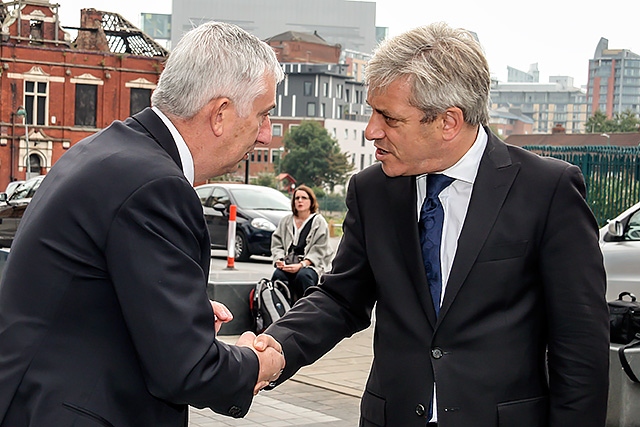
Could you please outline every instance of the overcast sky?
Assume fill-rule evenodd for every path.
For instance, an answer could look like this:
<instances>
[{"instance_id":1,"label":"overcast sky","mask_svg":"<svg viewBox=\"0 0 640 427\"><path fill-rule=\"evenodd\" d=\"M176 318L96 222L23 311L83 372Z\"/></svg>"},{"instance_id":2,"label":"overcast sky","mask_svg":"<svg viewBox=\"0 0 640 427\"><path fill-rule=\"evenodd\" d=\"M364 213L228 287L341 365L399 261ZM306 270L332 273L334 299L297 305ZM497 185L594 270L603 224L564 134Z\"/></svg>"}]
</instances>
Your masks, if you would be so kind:
<instances>
[{"instance_id":1,"label":"overcast sky","mask_svg":"<svg viewBox=\"0 0 640 427\"><path fill-rule=\"evenodd\" d=\"M510 0L464 0L450 1L398 0L377 0L376 25L388 27L391 36L411 28L443 20L453 26L466 28L476 33L487 55L492 74L506 82L507 65L527 72L531 63L538 63L541 82L547 82L550 75L567 75L573 77L576 87L587 84L588 64L601 37L607 38L611 49L628 49L640 55L640 0L612 0L597 2L570 0L538 0L534 2L521 2ZM62 25L79 26L80 9L89 7L119 13L136 25L140 25L140 12L171 14L171 0L58 0Z\"/></svg>"}]
</instances>

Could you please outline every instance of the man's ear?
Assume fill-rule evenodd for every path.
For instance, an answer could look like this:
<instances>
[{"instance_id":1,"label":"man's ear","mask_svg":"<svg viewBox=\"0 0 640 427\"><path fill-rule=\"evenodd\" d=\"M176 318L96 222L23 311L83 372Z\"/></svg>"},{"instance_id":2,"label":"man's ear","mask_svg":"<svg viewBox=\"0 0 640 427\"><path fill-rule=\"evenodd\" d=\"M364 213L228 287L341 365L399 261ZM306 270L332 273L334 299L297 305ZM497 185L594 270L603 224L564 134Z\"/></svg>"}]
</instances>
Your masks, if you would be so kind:
<instances>
[{"instance_id":1,"label":"man's ear","mask_svg":"<svg viewBox=\"0 0 640 427\"><path fill-rule=\"evenodd\" d=\"M442 116L443 124L442 130L443 134L443 138L446 140L452 140L459 134L463 127L464 123L464 115L461 109L457 107L449 107Z\"/></svg>"},{"instance_id":2,"label":"man's ear","mask_svg":"<svg viewBox=\"0 0 640 427\"><path fill-rule=\"evenodd\" d=\"M230 126L230 100L225 97L220 98L216 98L210 102L210 119L211 127L213 132L217 137L221 136L224 130L224 125Z\"/></svg>"}]
</instances>

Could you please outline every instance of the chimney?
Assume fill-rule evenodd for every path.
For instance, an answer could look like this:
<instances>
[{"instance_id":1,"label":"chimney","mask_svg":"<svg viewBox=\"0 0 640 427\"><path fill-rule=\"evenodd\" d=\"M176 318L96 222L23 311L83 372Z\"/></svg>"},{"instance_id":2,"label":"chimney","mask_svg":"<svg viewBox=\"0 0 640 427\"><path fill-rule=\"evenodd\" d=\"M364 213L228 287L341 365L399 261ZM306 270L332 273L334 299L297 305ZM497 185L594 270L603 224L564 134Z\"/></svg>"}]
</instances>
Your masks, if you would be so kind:
<instances>
[{"instance_id":1,"label":"chimney","mask_svg":"<svg viewBox=\"0 0 640 427\"><path fill-rule=\"evenodd\" d=\"M109 52L110 50L108 43L102 24L102 12L96 10L91 8L92 9L81 9L81 30L78 31L78 36L76 40L76 46L78 49L104 52Z\"/></svg>"}]
</instances>

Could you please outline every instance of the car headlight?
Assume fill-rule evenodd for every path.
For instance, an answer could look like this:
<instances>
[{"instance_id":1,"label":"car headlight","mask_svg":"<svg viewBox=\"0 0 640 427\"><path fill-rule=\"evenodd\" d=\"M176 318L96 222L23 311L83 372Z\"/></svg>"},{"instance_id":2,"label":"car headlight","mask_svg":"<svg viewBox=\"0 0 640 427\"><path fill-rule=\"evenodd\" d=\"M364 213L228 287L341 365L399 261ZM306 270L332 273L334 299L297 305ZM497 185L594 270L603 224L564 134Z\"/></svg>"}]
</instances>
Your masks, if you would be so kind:
<instances>
[{"instance_id":1,"label":"car headlight","mask_svg":"<svg viewBox=\"0 0 640 427\"><path fill-rule=\"evenodd\" d=\"M251 222L251 226L255 228L267 231L271 231L271 232L275 231L276 227L273 223L264 218L254 218Z\"/></svg>"}]
</instances>

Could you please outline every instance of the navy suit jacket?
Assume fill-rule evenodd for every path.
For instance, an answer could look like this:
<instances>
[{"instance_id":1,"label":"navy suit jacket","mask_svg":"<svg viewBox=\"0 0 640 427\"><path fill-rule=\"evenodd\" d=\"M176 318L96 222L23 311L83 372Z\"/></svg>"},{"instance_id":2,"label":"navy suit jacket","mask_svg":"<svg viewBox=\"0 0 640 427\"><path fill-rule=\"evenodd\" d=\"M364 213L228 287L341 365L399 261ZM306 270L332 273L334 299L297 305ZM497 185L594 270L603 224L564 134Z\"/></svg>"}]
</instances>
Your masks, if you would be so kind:
<instances>
[{"instance_id":1,"label":"navy suit jacket","mask_svg":"<svg viewBox=\"0 0 640 427\"><path fill-rule=\"evenodd\" d=\"M251 349L229 346L215 339L213 313L206 294L210 259L209 239L199 199L182 172L178 151L168 129L154 112L148 109L123 122L118 122L73 146L50 170L26 211L13 244L0 287L0 426L183 426L187 424L188 404L239 417L248 412L258 374L258 359Z\"/></svg>"},{"instance_id":2,"label":"navy suit jacket","mask_svg":"<svg viewBox=\"0 0 640 427\"><path fill-rule=\"evenodd\" d=\"M532 427L605 426L608 377L608 313L605 297L605 275L598 241L597 224L585 200L585 184L579 168L555 159L543 158L521 149L507 145L491 134L477 175L439 315L436 319L422 262L417 222L415 177L387 177L377 164L352 177L347 194L348 213L343 223L344 233L330 272L323 277L322 284L266 331L282 342L287 364L280 382L294 374L302 366L313 362L341 340L366 327L375 304L374 360L361 404L361 426L425 427L434 381L437 389L439 427Z\"/></svg>"}]
</instances>

